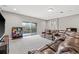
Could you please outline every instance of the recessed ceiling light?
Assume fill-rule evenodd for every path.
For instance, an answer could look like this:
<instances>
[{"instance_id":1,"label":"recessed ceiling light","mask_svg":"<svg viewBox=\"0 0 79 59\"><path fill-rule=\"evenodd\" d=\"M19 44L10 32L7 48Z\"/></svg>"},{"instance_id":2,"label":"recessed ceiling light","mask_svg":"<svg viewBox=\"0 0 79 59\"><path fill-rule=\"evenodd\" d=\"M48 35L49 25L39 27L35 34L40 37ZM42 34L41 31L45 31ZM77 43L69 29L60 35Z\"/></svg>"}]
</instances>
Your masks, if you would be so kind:
<instances>
[{"instance_id":1,"label":"recessed ceiling light","mask_svg":"<svg viewBox=\"0 0 79 59\"><path fill-rule=\"evenodd\" d=\"M16 8L12 9L15 10L16 10Z\"/></svg>"},{"instance_id":2,"label":"recessed ceiling light","mask_svg":"<svg viewBox=\"0 0 79 59\"><path fill-rule=\"evenodd\" d=\"M60 13L65 13L62 11L60 11Z\"/></svg>"},{"instance_id":3,"label":"recessed ceiling light","mask_svg":"<svg viewBox=\"0 0 79 59\"><path fill-rule=\"evenodd\" d=\"M49 7L48 12L52 12L53 10L54 9L50 8Z\"/></svg>"}]
</instances>

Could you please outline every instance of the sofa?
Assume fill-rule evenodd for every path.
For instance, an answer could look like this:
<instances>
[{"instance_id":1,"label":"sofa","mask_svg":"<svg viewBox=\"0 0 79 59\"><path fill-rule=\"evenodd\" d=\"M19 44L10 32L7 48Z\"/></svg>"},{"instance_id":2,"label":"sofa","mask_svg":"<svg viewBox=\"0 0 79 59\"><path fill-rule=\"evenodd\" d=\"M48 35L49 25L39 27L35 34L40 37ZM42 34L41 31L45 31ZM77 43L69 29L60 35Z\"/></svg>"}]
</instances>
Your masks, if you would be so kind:
<instances>
[{"instance_id":1,"label":"sofa","mask_svg":"<svg viewBox=\"0 0 79 59\"><path fill-rule=\"evenodd\" d=\"M61 33L63 34L58 37L56 38L58 39L54 40L55 41L49 44L47 44L43 47L39 49L30 51L29 50L28 54L77 54L79 53L79 32L64 32L66 33ZM31 53L29 53L29 52L30 52Z\"/></svg>"}]
</instances>

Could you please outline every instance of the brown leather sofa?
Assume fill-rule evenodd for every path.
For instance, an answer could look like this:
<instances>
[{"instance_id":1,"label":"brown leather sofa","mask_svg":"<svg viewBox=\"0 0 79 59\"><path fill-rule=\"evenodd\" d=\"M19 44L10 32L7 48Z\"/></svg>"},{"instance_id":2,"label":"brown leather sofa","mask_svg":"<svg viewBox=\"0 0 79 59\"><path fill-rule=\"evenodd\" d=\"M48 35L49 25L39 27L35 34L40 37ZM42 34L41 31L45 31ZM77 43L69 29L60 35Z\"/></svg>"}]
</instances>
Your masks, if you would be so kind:
<instances>
[{"instance_id":1,"label":"brown leather sofa","mask_svg":"<svg viewBox=\"0 0 79 59\"><path fill-rule=\"evenodd\" d=\"M55 42L48 44L45 46L37 50L30 51L30 54L36 54L34 53L40 54L78 54L79 52L79 33L78 32L75 32L71 33L64 33L64 36L66 36L64 39L62 35L62 37L60 36ZM33 53L31 53L32 51Z\"/></svg>"},{"instance_id":2,"label":"brown leather sofa","mask_svg":"<svg viewBox=\"0 0 79 59\"><path fill-rule=\"evenodd\" d=\"M57 53L60 54L66 53L67 54L78 54L79 52L79 33L75 33L71 34L69 37L66 38L64 42L63 42L59 45Z\"/></svg>"}]
</instances>

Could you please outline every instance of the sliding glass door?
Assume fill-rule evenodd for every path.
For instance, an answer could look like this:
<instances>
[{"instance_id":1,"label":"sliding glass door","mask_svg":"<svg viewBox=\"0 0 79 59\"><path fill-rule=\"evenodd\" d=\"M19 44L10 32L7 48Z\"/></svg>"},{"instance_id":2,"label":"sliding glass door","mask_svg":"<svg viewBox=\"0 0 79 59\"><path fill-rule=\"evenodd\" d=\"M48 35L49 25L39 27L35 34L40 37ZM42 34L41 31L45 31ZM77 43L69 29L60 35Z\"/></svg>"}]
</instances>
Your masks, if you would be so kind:
<instances>
[{"instance_id":1,"label":"sliding glass door","mask_svg":"<svg viewBox=\"0 0 79 59\"><path fill-rule=\"evenodd\" d=\"M25 36L29 35L33 35L37 33L37 24L36 23L24 22L22 23L23 27L23 35Z\"/></svg>"}]
</instances>

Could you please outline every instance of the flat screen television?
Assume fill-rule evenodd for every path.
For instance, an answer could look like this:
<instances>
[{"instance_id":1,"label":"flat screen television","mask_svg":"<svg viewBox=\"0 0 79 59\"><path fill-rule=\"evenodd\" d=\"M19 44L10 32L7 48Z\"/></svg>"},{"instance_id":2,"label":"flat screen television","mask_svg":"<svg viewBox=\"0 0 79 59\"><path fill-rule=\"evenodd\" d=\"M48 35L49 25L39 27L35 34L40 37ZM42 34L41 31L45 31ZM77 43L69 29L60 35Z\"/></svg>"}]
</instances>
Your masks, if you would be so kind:
<instances>
[{"instance_id":1,"label":"flat screen television","mask_svg":"<svg viewBox=\"0 0 79 59\"><path fill-rule=\"evenodd\" d=\"M5 30L5 20L1 13L0 14L0 40L2 40Z\"/></svg>"}]
</instances>

